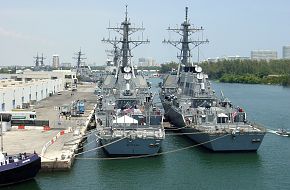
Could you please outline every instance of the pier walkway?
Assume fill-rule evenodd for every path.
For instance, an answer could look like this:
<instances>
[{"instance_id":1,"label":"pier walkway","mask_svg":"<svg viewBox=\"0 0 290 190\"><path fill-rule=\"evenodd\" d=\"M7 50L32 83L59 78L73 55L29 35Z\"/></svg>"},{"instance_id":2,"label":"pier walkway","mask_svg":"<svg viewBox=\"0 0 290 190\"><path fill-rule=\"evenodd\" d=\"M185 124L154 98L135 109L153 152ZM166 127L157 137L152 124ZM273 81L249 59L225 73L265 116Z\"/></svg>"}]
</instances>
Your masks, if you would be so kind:
<instances>
[{"instance_id":1,"label":"pier walkway","mask_svg":"<svg viewBox=\"0 0 290 190\"><path fill-rule=\"evenodd\" d=\"M93 93L95 88L95 84L89 84L87 85L79 85L78 90L73 92L69 91L63 91L60 96L56 94L37 103L35 108L37 119L44 120L49 120L49 129L45 129L42 127L35 127L35 129L13 129L4 134L4 150L10 154L14 154L22 152L31 152L35 151L42 156L42 170L59 170L71 168L74 158L74 154L82 140L82 138L86 131L90 123L90 120L93 114L94 106L98 98ZM85 100L85 113L75 117L66 117L64 116L60 117L58 107L64 104L69 104L75 100Z\"/></svg>"}]
</instances>

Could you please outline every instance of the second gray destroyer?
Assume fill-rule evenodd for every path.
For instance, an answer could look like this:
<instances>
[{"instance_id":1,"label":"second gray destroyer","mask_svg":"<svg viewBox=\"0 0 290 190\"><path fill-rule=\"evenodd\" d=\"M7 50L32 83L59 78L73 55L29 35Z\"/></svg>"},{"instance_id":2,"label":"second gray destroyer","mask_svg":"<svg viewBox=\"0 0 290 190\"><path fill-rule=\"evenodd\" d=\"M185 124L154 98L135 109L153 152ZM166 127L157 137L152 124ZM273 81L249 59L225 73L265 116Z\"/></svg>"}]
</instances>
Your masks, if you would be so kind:
<instances>
[{"instance_id":1,"label":"second gray destroyer","mask_svg":"<svg viewBox=\"0 0 290 190\"><path fill-rule=\"evenodd\" d=\"M188 8L186 6L186 16L185 20L182 24L180 29L167 29L179 33L183 37L181 41L163 41L176 46L181 43L181 61L176 75L169 75L165 77L162 86L162 91L160 96L165 112L165 117L185 135L202 146L213 151L256 151L259 147L263 139L266 132L265 128L259 125L252 123L247 120L246 113L243 109L235 106L225 97L218 98L213 90L206 74L202 72L202 68L197 64L190 63L191 52L188 44L192 44L196 47L209 41L207 40L201 40L193 41L188 38L193 33L198 32L203 30L203 28L192 28L187 17Z\"/></svg>"},{"instance_id":2,"label":"second gray destroyer","mask_svg":"<svg viewBox=\"0 0 290 190\"><path fill-rule=\"evenodd\" d=\"M158 153L160 150L162 141L165 137L165 132L163 126L163 115L160 109L156 107L153 103L154 94L149 91L149 87L145 78L141 74L137 74L136 69L131 63L131 49L133 48L128 45L131 44L135 47L143 43L149 42L148 40L144 41L134 41L129 39L129 35L139 30L144 30L144 28L130 28L131 24L127 17L127 6L125 21L123 21L120 28L108 28L110 29L117 30L122 35L122 39L118 40L115 38L114 40L108 39L102 41L112 43L116 49L118 43L122 44L120 50L114 52L120 52L121 61L117 60L118 55L115 55L114 64L116 68L113 73L108 73L101 87L101 91L98 95L99 99L96 110L97 132L97 137L101 145L109 155L152 155Z\"/></svg>"}]
</instances>

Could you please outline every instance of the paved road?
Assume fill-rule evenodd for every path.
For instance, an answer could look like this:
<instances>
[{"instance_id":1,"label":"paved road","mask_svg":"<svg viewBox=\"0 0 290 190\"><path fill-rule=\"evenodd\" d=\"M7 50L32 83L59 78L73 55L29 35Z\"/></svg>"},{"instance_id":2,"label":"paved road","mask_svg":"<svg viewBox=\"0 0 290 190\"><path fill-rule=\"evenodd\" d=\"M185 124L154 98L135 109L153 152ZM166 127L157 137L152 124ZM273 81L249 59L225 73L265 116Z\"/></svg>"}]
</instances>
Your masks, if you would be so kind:
<instances>
[{"instance_id":1,"label":"paved road","mask_svg":"<svg viewBox=\"0 0 290 190\"><path fill-rule=\"evenodd\" d=\"M4 140L4 151L8 153L9 154L17 154L21 152L31 152L35 151L40 154L44 144L50 139L58 133L58 131L57 130L53 130L44 132L41 130L13 130L3 134Z\"/></svg>"}]
</instances>

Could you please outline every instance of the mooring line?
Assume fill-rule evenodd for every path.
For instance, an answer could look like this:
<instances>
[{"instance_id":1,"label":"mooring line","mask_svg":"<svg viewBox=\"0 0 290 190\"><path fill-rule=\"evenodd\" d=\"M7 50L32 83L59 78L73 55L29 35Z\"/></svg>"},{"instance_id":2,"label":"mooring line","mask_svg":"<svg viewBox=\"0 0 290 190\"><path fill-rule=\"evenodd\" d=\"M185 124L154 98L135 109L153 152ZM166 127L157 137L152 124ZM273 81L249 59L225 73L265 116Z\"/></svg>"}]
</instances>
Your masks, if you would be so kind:
<instances>
[{"instance_id":1,"label":"mooring line","mask_svg":"<svg viewBox=\"0 0 290 190\"><path fill-rule=\"evenodd\" d=\"M142 158L158 156L163 155L180 151L188 149L195 147L201 146L201 145L209 143L225 137L230 135L232 134L227 134L222 136L221 136L214 139L197 144L188 146L186 147L181 148L168 151L164 152L157 153L153 154L145 155L132 156L124 157L117 157L99 158L94 157L82 158L77 157L74 159L83 160L122 160L131 159Z\"/></svg>"}]
</instances>

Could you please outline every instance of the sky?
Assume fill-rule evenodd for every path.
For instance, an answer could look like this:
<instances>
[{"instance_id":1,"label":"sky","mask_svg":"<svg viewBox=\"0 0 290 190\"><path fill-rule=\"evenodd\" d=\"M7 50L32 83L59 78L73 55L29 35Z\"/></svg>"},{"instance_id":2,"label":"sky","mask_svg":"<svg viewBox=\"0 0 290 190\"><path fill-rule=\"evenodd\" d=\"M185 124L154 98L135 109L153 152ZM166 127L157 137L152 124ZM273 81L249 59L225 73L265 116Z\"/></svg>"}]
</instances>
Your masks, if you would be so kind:
<instances>
[{"instance_id":1,"label":"sky","mask_svg":"<svg viewBox=\"0 0 290 190\"><path fill-rule=\"evenodd\" d=\"M185 18L185 6L189 7L189 20L196 28L201 26L205 29L202 34L193 35L192 40L202 39L208 39L210 43L200 46L199 51L201 60L209 58L238 55L243 56L250 56L250 51L260 49L274 50L278 51L278 57L282 57L282 46L290 45L290 1L284 0L245 0L241 1L225 0L214 1L210 0L103 0L0 0L0 66L19 65L34 66L34 57L43 53L46 58L44 62L47 66L52 63L52 55L58 54L61 62L69 62L75 64L74 55L81 48L87 58L86 63L90 64L103 65L107 58L106 49L111 50L112 46L101 41L104 38L119 36L118 33L108 32L107 27L119 26L125 16L125 5L128 4L128 15L133 26L139 27L143 25L146 30L142 33L135 33L131 39L137 39L143 37L150 40L149 44L140 45L132 51L134 64L138 62L138 58L142 57L155 59L159 63L171 61L179 61L176 57L179 50L172 46L162 43L163 39L179 40L180 36L166 31L168 27L179 27ZM197 60L197 50L193 49L193 61Z\"/></svg>"}]
</instances>

